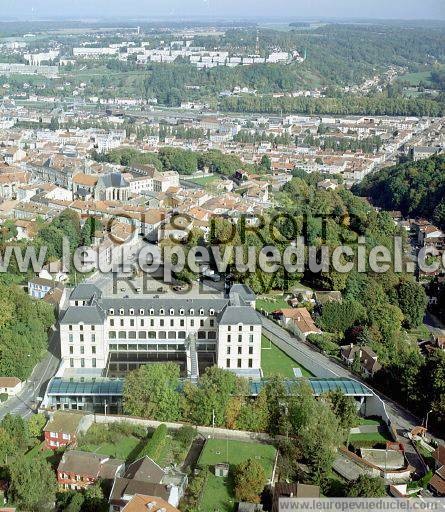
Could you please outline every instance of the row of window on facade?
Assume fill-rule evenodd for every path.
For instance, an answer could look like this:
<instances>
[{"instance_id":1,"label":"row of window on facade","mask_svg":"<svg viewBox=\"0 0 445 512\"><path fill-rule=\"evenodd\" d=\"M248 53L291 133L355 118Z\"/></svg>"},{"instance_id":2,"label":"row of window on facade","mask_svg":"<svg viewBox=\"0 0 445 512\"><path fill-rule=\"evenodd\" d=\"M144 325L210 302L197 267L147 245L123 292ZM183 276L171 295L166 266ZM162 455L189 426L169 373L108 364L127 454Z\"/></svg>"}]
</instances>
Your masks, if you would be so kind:
<instances>
[{"instance_id":1,"label":"row of window on facade","mask_svg":"<svg viewBox=\"0 0 445 512\"><path fill-rule=\"evenodd\" d=\"M242 368L242 359L237 359L237 368ZM253 368L253 359L248 359L248 368ZM226 362L226 368L231 368L231 359L227 359Z\"/></svg>"},{"instance_id":2,"label":"row of window on facade","mask_svg":"<svg viewBox=\"0 0 445 512\"><path fill-rule=\"evenodd\" d=\"M85 353L85 348L82 344L79 348L79 351L81 355L84 355ZM69 348L69 354L72 355L74 354L74 348L75 347L71 346ZM91 354L96 354L96 348L97 347L93 346L91 348Z\"/></svg>"},{"instance_id":3,"label":"row of window on facade","mask_svg":"<svg viewBox=\"0 0 445 512\"><path fill-rule=\"evenodd\" d=\"M114 331L109 331L109 339L156 339L186 339L187 335L186 331ZM196 334L197 339L216 339L216 331L198 331Z\"/></svg>"},{"instance_id":4,"label":"row of window on facade","mask_svg":"<svg viewBox=\"0 0 445 512\"><path fill-rule=\"evenodd\" d=\"M97 363L96 358L92 358L91 361L91 366L92 368L96 368L97 367ZM85 368L85 359L83 358L80 359L80 364L81 368ZM73 368L75 367L74 360L73 358L70 358L70 367Z\"/></svg>"},{"instance_id":5,"label":"row of window on facade","mask_svg":"<svg viewBox=\"0 0 445 512\"><path fill-rule=\"evenodd\" d=\"M114 309L109 309L108 313L111 317L116 314L122 315L126 315L125 309L121 308L117 314ZM155 315L155 311L156 310L152 309L147 310L147 314L151 316ZM169 311L169 316L175 316L176 314L175 310L172 307ZM206 311L202 308L198 310L199 316L204 316ZM161 308L157 314L161 316L165 315L165 309ZM208 313L210 317L215 315L215 309L210 309ZM185 315L185 309L180 308L179 312L180 317ZM195 315L195 311L193 308L188 311L188 314L192 316ZM135 309L129 309L128 312L129 315L135 315ZM145 314L145 309L139 309L139 315L144 316Z\"/></svg>"},{"instance_id":6,"label":"row of window on facade","mask_svg":"<svg viewBox=\"0 0 445 512\"><path fill-rule=\"evenodd\" d=\"M162 327L166 324L164 319L159 319L158 322L160 327ZM214 319L209 319L208 322L210 327L214 327L215 323ZM129 319L129 324L132 328L136 325L134 319ZM185 319L179 319L179 326L185 327ZM139 324L142 328L146 325L144 319L140 319ZM170 326L172 327L176 325L175 319L170 319ZM199 325L204 328L205 325L205 320L201 318ZM126 323L124 319L120 319L119 325L123 327ZM155 326L155 319L150 319L149 326ZM116 325L114 319L110 319L110 326L112 327ZM194 327L195 323L194 319L190 319L190 326Z\"/></svg>"}]
</instances>

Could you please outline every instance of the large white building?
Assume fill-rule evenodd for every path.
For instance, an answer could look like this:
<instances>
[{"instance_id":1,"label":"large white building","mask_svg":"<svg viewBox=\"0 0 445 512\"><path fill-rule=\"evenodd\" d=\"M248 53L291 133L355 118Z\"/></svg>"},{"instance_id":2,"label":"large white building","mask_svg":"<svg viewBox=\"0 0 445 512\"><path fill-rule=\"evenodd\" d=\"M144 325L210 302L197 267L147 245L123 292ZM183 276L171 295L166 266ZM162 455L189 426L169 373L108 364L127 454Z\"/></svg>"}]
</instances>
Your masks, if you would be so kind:
<instances>
[{"instance_id":1,"label":"large white building","mask_svg":"<svg viewBox=\"0 0 445 512\"><path fill-rule=\"evenodd\" d=\"M242 285L233 285L229 298L203 298L134 296L130 298L104 297L96 285L82 284L75 288L71 294L68 307L60 322L61 355L66 368L83 369L106 369L107 375L122 374L162 355L162 360L177 360L181 355L186 364L188 377L198 377L198 360L201 354L213 357L213 362L219 367L232 370L241 375L259 377L261 365L261 321L254 308L255 297L249 288Z\"/></svg>"}]
</instances>

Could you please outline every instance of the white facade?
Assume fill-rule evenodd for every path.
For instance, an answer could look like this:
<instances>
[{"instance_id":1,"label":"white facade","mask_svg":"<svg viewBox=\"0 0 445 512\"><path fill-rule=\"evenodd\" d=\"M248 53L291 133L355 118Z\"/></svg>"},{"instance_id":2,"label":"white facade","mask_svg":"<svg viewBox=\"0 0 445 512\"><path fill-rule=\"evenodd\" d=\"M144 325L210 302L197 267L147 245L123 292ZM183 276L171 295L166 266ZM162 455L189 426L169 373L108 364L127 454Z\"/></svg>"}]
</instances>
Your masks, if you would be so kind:
<instances>
[{"instance_id":1,"label":"white facade","mask_svg":"<svg viewBox=\"0 0 445 512\"><path fill-rule=\"evenodd\" d=\"M232 294L231 299L219 298L152 298L143 296L132 298L102 298L101 293L95 286L85 284L77 287L70 296L70 305L60 322L61 355L67 368L106 368L111 353L121 354L126 353L173 353L184 352L191 342L195 343L198 352L213 353L217 366L237 372L259 372L261 365L261 321L253 307L237 294Z\"/></svg>"}]
</instances>

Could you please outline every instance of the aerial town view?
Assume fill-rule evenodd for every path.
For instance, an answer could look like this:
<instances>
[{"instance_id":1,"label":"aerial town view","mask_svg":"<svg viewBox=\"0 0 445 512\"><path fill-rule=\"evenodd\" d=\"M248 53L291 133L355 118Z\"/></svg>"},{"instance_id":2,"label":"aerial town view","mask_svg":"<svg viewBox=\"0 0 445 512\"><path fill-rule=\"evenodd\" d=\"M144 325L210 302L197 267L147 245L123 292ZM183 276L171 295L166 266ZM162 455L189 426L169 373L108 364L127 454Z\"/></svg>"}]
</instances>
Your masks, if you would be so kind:
<instances>
[{"instance_id":1,"label":"aerial town view","mask_svg":"<svg viewBox=\"0 0 445 512\"><path fill-rule=\"evenodd\" d=\"M445 4L443 0L275 0L126 0L0 0L0 512L280 512L290 510L445 510Z\"/></svg>"}]
</instances>

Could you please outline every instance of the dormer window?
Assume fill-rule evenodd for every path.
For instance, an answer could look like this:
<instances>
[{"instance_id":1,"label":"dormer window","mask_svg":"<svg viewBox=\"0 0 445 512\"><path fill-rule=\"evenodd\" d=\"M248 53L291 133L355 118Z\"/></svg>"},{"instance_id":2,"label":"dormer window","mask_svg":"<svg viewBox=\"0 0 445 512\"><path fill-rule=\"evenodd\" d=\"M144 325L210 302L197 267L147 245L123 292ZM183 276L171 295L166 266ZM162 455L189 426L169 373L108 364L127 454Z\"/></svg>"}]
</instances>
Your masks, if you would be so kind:
<instances>
[{"instance_id":1,"label":"dormer window","mask_svg":"<svg viewBox=\"0 0 445 512\"><path fill-rule=\"evenodd\" d=\"M149 311L149 315L153 316L154 314L154 309L150 309Z\"/></svg>"},{"instance_id":2,"label":"dormer window","mask_svg":"<svg viewBox=\"0 0 445 512\"><path fill-rule=\"evenodd\" d=\"M194 309L190 309L189 313L191 314L189 315L194 315Z\"/></svg>"},{"instance_id":3,"label":"dormer window","mask_svg":"<svg viewBox=\"0 0 445 512\"><path fill-rule=\"evenodd\" d=\"M210 309L209 314L211 315L209 316L214 316L215 314L215 313L214 309Z\"/></svg>"},{"instance_id":4,"label":"dormer window","mask_svg":"<svg viewBox=\"0 0 445 512\"><path fill-rule=\"evenodd\" d=\"M184 309L180 309L179 312L180 315L183 316L185 314Z\"/></svg>"},{"instance_id":5,"label":"dormer window","mask_svg":"<svg viewBox=\"0 0 445 512\"><path fill-rule=\"evenodd\" d=\"M121 315L124 315L124 310L122 307L119 311L120 316Z\"/></svg>"},{"instance_id":6,"label":"dormer window","mask_svg":"<svg viewBox=\"0 0 445 512\"><path fill-rule=\"evenodd\" d=\"M199 311L199 313L202 317L204 314L204 310L202 307Z\"/></svg>"},{"instance_id":7,"label":"dormer window","mask_svg":"<svg viewBox=\"0 0 445 512\"><path fill-rule=\"evenodd\" d=\"M114 315L114 309L109 309L109 313L110 315Z\"/></svg>"},{"instance_id":8,"label":"dormer window","mask_svg":"<svg viewBox=\"0 0 445 512\"><path fill-rule=\"evenodd\" d=\"M129 312L130 315L134 315L134 309L130 309Z\"/></svg>"},{"instance_id":9,"label":"dormer window","mask_svg":"<svg viewBox=\"0 0 445 512\"><path fill-rule=\"evenodd\" d=\"M160 309L159 313L160 315L164 315L165 313L164 309Z\"/></svg>"},{"instance_id":10,"label":"dormer window","mask_svg":"<svg viewBox=\"0 0 445 512\"><path fill-rule=\"evenodd\" d=\"M140 309L139 311L139 315L144 315L144 309Z\"/></svg>"},{"instance_id":11,"label":"dormer window","mask_svg":"<svg viewBox=\"0 0 445 512\"><path fill-rule=\"evenodd\" d=\"M174 314L174 309L170 309L169 313L172 317Z\"/></svg>"}]
</instances>

